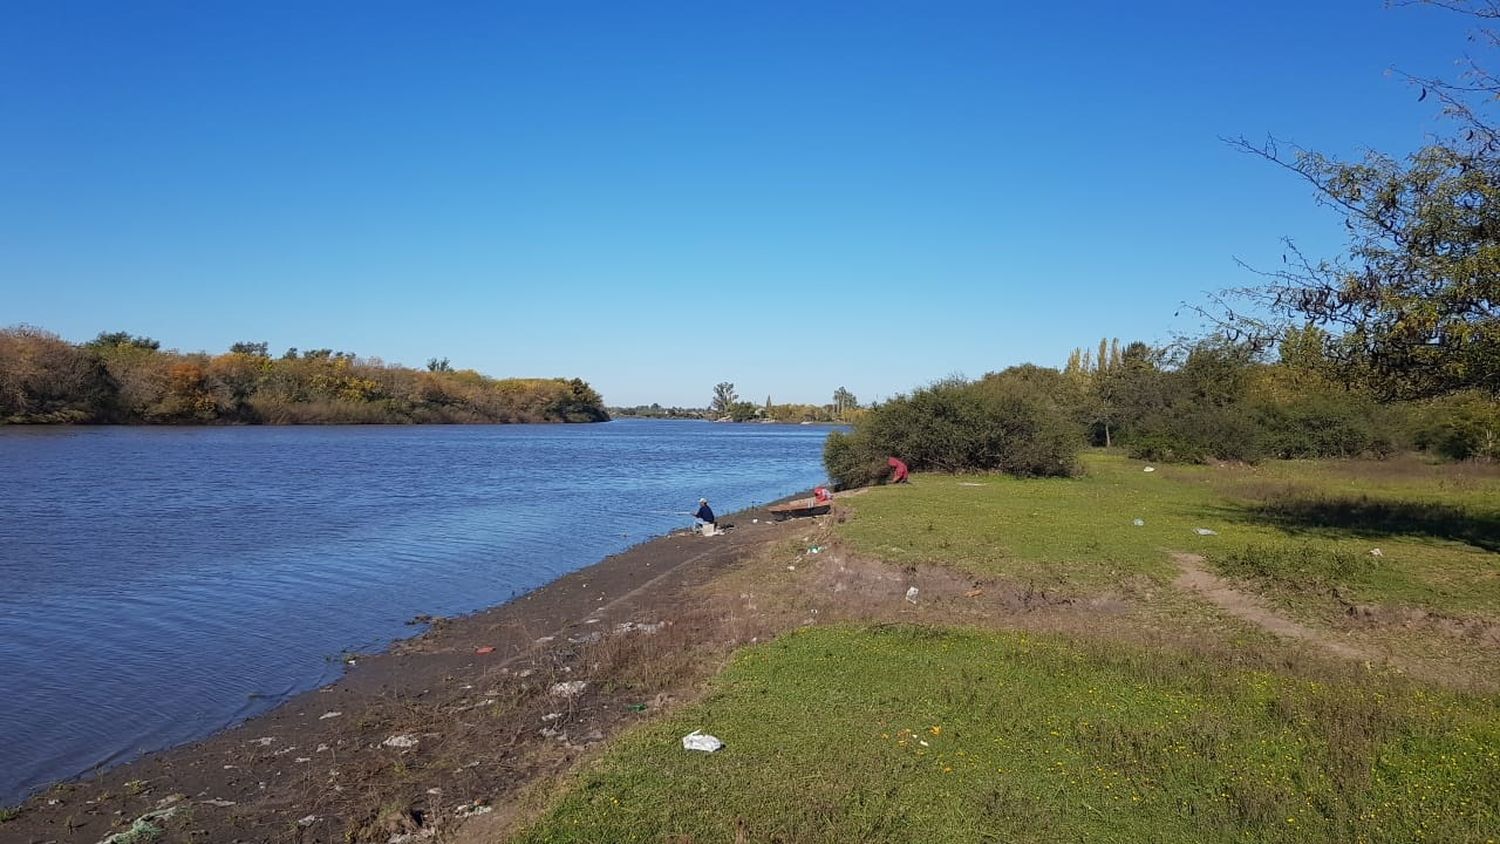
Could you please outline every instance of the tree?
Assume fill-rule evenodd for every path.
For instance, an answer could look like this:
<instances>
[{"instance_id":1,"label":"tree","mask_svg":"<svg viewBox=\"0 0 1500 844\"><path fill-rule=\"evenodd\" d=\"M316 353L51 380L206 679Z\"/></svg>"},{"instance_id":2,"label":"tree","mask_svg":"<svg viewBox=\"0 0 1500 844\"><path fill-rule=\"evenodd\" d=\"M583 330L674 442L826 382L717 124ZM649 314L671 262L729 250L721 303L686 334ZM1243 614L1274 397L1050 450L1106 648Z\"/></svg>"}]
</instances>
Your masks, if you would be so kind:
<instances>
[{"instance_id":1,"label":"tree","mask_svg":"<svg viewBox=\"0 0 1500 844\"><path fill-rule=\"evenodd\" d=\"M431 372L453 372L449 359L445 357L441 358L433 357L428 360L426 366L427 370Z\"/></svg>"},{"instance_id":2,"label":"tree","mask_svg":"<svg viewBox=\"0 0 1500 844\"><path fill-rule=\"evenodd\" d=\"M269 348L267 342L237 342L231 345L229 349L230 353L246 355L252 357L269 358Z\"/></svg>"},{"instance_id":3,"label":"tree","mask_svg":"<svg viewBox=\"0 0 1500 844\"><path fill-rule=\"evenodd\" d=\"M845 419L848 412L859 408L858 398L849 390L841 386L832 395L835 416L840 419Z\"/></svg>"},{"instance_id":4,"label":"tree","mask_svg":"<svg viewBox=\"0 0 1500 844\"><path fill-rule=\"evenodd\" d=\"M127 347L153 351L159 350L160 342L148 337L131 335L127 332L102 332L93 340L86 345L94 348L101 349L120 347Z\"/></svg>"},{"instance_id":5,"label":"tree","mask_svg":"<svg viewBox=\"0 0 1500 844\"><path fill-rule=\"evenodd\" d=\"M731 407L739 400L732 382L722 382L714 386L714 393L710 405L710 410L721 417L729 414Z\"/></svg>"},{"instance_id":6,"label":"tree","mask_svg":"<svg viewBox=\"0 0 1500 844\"><path fill-rule=\"evenodd\" d=\"M1349 238L1344 255L1327 259L1309 259L1289 239L1281 270L1261 271L1265 284L1231 292L1220 300L1222 325L1266 349L1279 340L1290 326L1312 325L1325 330L1322 353L1345 382L1367 385L1385 399L1441 396L1473 388L1500 395L1500 154L1500 138L1492 113L1500 96L1500 80L1472 61L1461 82L1407 77L1421 90L1419 101L1434 93L1457 130L1400 159L1372 151L1358 161L1343 161L1300 148L1283 149L1274 139L1255 145L1242 138L1229 142L1238 149L1276 164L1309 183L1318 202L1342 215ZM1432 2L1489 21L1500 17L1500 0ZM1490 49L1500 46L1500 33L1484 27L1474 41ZM1251 314L1236 313L1235 300L1249 301Z\"/></svg>"}]
</instances>

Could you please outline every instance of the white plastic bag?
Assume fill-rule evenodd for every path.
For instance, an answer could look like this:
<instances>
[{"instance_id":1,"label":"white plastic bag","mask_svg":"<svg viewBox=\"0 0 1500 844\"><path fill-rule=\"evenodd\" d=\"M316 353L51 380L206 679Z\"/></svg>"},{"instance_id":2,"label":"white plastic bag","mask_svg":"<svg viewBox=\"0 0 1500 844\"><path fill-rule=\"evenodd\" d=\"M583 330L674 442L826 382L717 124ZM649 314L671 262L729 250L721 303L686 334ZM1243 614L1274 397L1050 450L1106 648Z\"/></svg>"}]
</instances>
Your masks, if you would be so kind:
<instances>
[{"instance_id":1,"label":"white plastic bag","mask_svg":"<svg viewBox=\"0 0 1500 844\"><path fill-rule=\"evenodd\" d=\"M683 749L691 751L716 752L724 746L722 741L711 735L701 734L700 730L696 730L681 739Z\"/></svg>"}]
</instances>

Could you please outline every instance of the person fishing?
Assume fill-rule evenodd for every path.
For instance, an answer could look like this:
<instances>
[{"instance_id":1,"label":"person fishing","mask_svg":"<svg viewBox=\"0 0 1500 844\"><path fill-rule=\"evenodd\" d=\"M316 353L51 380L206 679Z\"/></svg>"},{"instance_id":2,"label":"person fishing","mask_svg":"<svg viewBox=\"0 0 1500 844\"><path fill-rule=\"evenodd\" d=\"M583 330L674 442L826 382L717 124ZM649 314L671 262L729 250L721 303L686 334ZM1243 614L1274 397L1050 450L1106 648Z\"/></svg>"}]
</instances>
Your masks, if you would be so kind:
<instances>
[{"instance_id":1,"label":"person fishing","mask_svg":"<svg viewBox=\"0 0 1500 844\"><path fill-rule=\"evenodd\" d=\"M698 525L712 525L716 530L717 526L716 517L706 498L700 498L698 510L693 515Z\"/></svg>"}]
</instances>

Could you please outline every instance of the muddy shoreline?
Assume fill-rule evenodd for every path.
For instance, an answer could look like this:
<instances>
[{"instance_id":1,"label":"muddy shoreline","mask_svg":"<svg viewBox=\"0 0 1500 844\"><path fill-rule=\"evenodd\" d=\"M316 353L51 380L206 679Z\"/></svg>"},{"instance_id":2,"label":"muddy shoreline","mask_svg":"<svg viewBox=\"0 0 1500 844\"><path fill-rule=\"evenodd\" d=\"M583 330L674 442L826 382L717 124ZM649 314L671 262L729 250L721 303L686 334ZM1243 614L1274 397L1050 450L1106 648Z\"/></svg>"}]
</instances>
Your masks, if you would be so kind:
<instances>
[{"instance_id":1,"label":"muddy shoreline","mask_svg":"<svg viewBox=\"0 0 1500 844\"><path fill-rule=\"evenodd\" d=\"M647 717L665 701L642 700L604 706L574 738L535 748L536 720L562 713L531 710L560 709L577 725L582 695L560 696L550 690L574 677L594 674L616 651L669 648L684 650L694 634L692 590L806 523L773 523L763 506L722 517L733 530L712 539L681 532L651 539L487 610L460 617L434 619L428 629L377 654L354 655L342 679L294 697L275 709L200 740L146 755L98 774L53 785L10 810L14 815L0 823L0 842L99 842L141 823L158 830L152 841L400 841L405 834L429 839L436 834L435 815L489 814L499 801L560 766L622 724ZM474 757L436 778L433 754ZM631 664L667 664L670 654L631 653ZM644 698L652 677L624 691ZM470 711L485 711L489 719L468 717ZM403 804L388 813L382 803Z\"/></svg>"}]
</instances>

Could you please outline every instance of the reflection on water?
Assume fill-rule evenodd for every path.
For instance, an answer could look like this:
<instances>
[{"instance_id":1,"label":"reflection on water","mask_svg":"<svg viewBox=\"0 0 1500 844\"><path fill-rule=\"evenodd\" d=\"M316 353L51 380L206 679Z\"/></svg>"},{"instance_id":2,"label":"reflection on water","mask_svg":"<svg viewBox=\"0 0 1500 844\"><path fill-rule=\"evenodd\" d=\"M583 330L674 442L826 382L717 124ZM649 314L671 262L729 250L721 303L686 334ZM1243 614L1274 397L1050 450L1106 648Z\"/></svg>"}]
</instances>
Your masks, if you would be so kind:
<instances>
[{"instance_id":1,"label":"reflection on water","mask_svg":"<svg viewBox=\"0 0 1500 844\"><path fill-rule=\"evenodd\" d=\"M626 420L591 426L0 429L0 741L0 806L38 786L143 752L198 738L338 676L342 650L372 650L412 631L403 622L421 612L447 616L492 605L687 521L680 515L706 495L721 513L775 498L822 481L820 455L826 428Z\"/></svg>"}]
</instances>

